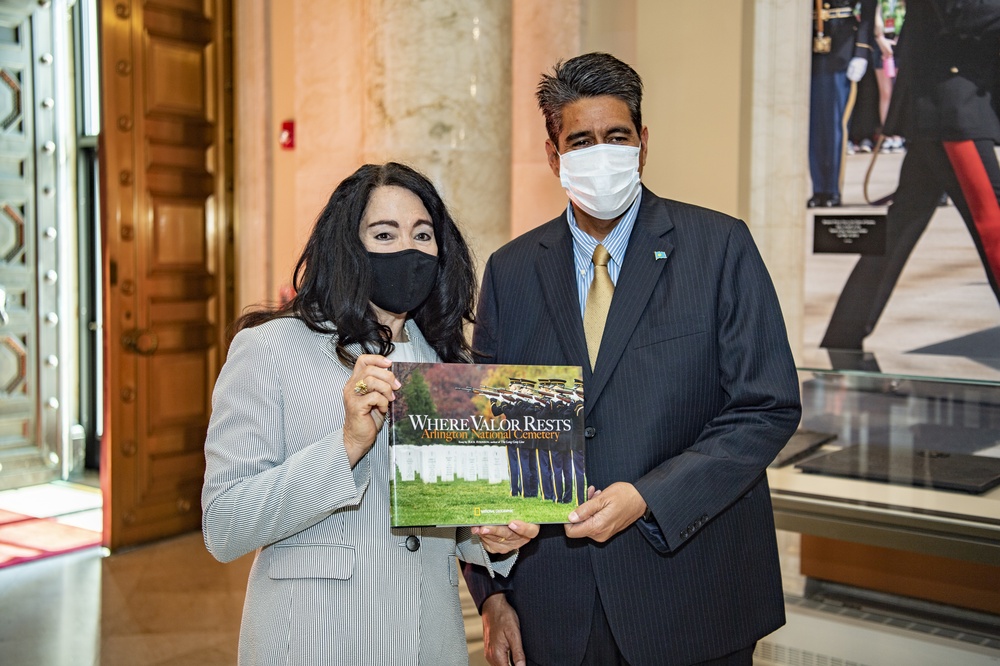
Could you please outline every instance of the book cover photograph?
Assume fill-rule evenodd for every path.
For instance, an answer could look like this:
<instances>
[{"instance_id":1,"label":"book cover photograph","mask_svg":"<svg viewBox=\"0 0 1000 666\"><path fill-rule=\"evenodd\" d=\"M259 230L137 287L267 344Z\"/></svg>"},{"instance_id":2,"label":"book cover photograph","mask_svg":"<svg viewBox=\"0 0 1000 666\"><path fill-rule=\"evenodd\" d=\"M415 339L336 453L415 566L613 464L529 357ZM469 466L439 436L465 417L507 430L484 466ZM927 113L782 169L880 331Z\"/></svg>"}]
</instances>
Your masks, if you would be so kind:
<instances>
[{"instance_id":1,"label":"book cover photograph","mask_svg":"<svg viewBox=\"0 0 1000 666\"><path fill-rule=\"evenodd\" d=\"M392 526L455 526L504 524L514 519L535 523L566 523L571 510L585 500L586 486L584 445L582 368L576 366L512 365L395 362L391 369L402 385L392 405L391 461L394 473L390 481Z\"/></svg>"}]
</instances>

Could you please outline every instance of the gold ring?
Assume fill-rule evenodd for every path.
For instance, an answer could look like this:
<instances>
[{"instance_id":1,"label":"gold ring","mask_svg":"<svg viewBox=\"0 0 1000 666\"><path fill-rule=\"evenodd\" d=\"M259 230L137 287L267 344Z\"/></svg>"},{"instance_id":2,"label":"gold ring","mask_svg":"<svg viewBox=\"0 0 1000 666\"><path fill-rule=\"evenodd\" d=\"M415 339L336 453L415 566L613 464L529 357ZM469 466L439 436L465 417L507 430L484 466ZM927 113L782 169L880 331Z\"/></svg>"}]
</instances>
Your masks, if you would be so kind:
<instances>
[{"instance_id":1,"label":"gold ring","mask_svg":"<svg viewBox=\"0 0 1000 666\"><path fill-rule=\"evenodd\" d=\"M359 380L355 385L354 389L354 393L358 395L364 395L369 392L369 388L364 380Z\"/></svg>"},{"instance_id":2,"label":"gold ring","mask_svg":"<svg viewBox=\"0 0 1000 666\"><path fill-rule=\"evenodd\" d=\"M506 540L506 538L504 537L500 537L499 540L501 542L505 542Z\"/></svg>"}]
</instances>

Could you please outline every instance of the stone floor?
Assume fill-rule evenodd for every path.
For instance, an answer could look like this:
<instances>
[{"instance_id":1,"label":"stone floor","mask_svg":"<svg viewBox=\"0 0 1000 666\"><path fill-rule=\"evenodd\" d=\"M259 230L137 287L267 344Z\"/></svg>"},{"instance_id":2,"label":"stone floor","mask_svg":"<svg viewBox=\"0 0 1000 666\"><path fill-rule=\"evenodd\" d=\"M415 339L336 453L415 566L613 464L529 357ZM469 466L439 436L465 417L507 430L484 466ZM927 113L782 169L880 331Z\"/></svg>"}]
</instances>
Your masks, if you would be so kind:
<instances>
[{"instance_id":1,"label":"stone floor","mask_svg":"<svg viewBox=\"0 0 1000 666\"><path fill-rule=\"evenodd\" d=\"M239 626L246 583L253 556L249 555L227 564L218 563L205 549L200 531L110 555L99 547L0 569L0 665L19 666L230 666L236 663ZM472 666L483 666L481 621L463 582L460 588Z\"/></svg>"}]
</instances>

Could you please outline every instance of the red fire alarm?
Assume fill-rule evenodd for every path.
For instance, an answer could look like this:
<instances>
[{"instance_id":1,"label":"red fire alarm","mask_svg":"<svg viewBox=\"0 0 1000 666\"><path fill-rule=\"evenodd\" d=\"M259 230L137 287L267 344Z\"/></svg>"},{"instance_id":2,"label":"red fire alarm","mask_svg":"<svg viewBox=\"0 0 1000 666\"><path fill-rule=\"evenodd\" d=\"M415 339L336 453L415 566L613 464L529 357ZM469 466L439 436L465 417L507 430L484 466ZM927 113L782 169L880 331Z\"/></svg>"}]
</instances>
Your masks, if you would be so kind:
<instances>
[{"instance_id":1,"label":"red fire alarm","mask_svg":"<svg viewBox=\"0 0 1000 666\"><path fill-rule=\"evenodd\" d=\"M294 120L286 120L281 123L281 130L279 136L279 144L284 150L293 149L295 145L294 126Z\"/></svg>"}]
</instances>

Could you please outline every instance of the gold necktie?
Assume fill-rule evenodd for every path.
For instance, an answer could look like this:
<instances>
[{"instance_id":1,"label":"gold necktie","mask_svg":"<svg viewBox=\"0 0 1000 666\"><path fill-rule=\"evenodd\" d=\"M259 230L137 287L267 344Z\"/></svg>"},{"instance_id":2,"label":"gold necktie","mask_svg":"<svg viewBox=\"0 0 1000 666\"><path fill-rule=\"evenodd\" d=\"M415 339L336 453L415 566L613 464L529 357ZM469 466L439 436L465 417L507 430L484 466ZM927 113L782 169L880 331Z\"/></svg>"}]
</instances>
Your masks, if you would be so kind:
<instances>
[{"instance_id":1,"label":"gold necktie","mask_svg":"<svg viewBox=\"0 0 1000 666\"><path fill-rule=\"evenodd\" d=\"M595 367L599 349L612 299L614 288L608 269L610 255L605 247L599 244L595 249L592 260L594 265L594 276L589 289L584 316L584 330L592 369Z\"/></svg>"}]
</instances>

